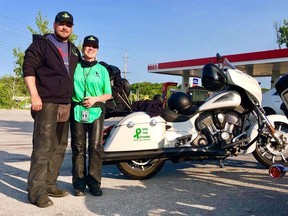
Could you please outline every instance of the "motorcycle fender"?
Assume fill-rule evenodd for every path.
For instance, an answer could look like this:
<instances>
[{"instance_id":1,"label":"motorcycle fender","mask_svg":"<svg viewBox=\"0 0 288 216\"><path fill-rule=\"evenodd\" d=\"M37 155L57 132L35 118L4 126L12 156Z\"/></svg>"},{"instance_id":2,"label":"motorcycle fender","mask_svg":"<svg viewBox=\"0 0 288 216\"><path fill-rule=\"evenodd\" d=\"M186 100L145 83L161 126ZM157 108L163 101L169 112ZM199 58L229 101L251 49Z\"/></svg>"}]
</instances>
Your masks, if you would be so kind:
<instances>
[{"instance_id":1,"label":"motorcycle fender","mask_svg":"<svg viewBox=\"0 0 288 216\"><path fill-rule=\"evenodd\" d=\"M162 117L158 116L154 117L150 117L149 115L144 112L136 112L126 116L113 128L105 142L104 147L104 152L115 152L149 150L161 148L164 144L165 130L165 121Z\"/></svg>"},{"instance_id":2,"label":"motorcycle fender","mask_svg":"<svg viewBox=\"0 0 288 216\"><path fill-rule=\"evenodd\" d=\"M274 114L276 115L268 115L267 117L271 124L274 126L274 122L282 122L286 124L288 124L288 118L287 120L286 116L282 115ZM248 135L252 141L258 134L258 129L259 127L257 123L256 124L255 123L249 131L248 129ZM243 153L252 153L256 148L257 141L256 141Z\"/></svg>"}]
</instances>

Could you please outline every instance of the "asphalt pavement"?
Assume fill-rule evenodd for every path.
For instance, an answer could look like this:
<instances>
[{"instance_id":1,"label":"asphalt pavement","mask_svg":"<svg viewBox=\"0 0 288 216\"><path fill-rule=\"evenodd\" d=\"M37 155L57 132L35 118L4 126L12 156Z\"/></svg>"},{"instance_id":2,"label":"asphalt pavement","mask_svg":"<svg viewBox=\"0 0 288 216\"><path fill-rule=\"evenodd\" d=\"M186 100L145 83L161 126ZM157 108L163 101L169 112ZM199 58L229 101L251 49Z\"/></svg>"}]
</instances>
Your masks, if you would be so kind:
<instances>
[{"instance_id":1,"label":"asphalt pavement","mask_svg":"<svg viewBox=\"0 0 288 216\"><path fill-rule=\"evenodd\" d=\"M103 170L102 188L104 194L100 197L94 197L88 193L83 197L77 197L73 195L73 189L71 183L71 150L68 146L58 181L59 186L67 190L72 194L63 198L51 198L55 204L50 207L41 209L29 203L27 199L27 176L29 171L33 122L28 110L0 110L0 215L7 216L21 215L78 216L102 215L113 216L146 216L162 216L166 215L181 216L191 215L204 216L259 215L288 215L288 176L276 181L270 178L266 168L260 165L251 155L247 155L230 158L224 161L224 168L219 167L217 161L188 161L175 164L167 161L160 172L152 178L144 181L132 180L121 174L115 165L104 165ZM107 126L118 119L110 119L105 122Z\"/></svg>"}]
</instances>

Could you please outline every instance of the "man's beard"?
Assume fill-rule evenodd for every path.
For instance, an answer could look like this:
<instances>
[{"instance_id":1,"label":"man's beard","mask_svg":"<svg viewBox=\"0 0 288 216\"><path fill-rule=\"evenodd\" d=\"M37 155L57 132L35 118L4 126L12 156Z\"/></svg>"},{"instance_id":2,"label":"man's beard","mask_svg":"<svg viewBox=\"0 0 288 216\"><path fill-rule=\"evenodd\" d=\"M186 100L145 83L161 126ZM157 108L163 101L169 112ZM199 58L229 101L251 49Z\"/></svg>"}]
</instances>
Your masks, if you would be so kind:
<instances>
[{"instance_id":1,"label":"man's beard","mask_svg":"<svg viewBox=\"0 0 288 216\"><path fill-rule=\"evenodd\" d=\"M55 31L54 33L58 40L63 41L67 41L70 35L68 37L64 37L60 35Z\"/></svg>"}]
</instances>

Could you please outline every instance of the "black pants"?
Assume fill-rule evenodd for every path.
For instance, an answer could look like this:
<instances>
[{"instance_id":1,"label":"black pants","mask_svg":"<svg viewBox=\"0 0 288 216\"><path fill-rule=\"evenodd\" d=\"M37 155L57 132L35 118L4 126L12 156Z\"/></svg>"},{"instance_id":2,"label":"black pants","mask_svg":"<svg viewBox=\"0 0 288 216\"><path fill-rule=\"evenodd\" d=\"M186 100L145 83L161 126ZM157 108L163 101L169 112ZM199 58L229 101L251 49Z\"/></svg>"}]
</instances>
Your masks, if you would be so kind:
<instances>
[{"instance_id":1,"label":"black pants","mask_svg":"<svg viewBox=\"0 0 288 216\"><path fill-rule=\"evenodd\" d=\"M28 179L28 196L30 201L34 202L43 196L47 196L47 187L57 187L56 183L63 160L65 155L65 151L67 146L68 140L69 124L69 120L65 122L57 122L57 117L59 105L60 104L44 103L41 111L35 113L34 120L33 145L30 168Z\"/></svg>"},{"instance_id":2,"label":"black pants","mask_svg":"<svg viewBox=\"0 0 288 216\"><path fill-rule=\"evenodd\" d=\"M71 131L71 136L72 160L72 176L73 188L83 190L87 187L100 186L101 182L102 172L102 165L103 147L102 143L104 118L104 113L102 113L101 116L92 123L80 123L75 121L71 115L71 125L70 123ZM86 147L87 133L88 135L88 170L86 163Z\"/></svg>"}]
</instances>

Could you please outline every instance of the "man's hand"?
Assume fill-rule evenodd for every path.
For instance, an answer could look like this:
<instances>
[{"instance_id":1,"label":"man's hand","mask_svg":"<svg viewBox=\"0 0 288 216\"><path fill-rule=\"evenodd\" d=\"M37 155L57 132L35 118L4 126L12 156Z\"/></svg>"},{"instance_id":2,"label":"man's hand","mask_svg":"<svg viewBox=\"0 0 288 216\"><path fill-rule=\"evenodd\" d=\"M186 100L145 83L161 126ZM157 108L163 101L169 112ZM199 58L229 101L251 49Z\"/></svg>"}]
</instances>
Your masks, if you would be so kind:
<instances>
[{"instance_id":1,"label":"man's hand","mask_svg":"<svg viewBox=\"0 0 288 216\"><path fill-rule=\"evenodd\" d=\"M31 96L31 108L33 111L37 111L42 110L42 101L38 94L34 96Z\"/></svg>"}]
</instances>

